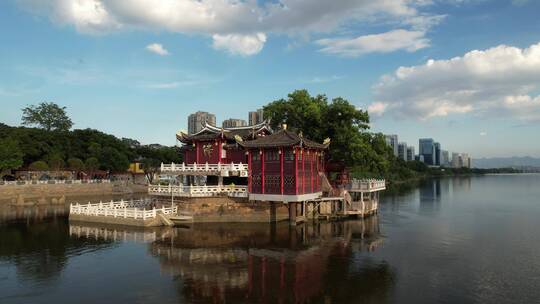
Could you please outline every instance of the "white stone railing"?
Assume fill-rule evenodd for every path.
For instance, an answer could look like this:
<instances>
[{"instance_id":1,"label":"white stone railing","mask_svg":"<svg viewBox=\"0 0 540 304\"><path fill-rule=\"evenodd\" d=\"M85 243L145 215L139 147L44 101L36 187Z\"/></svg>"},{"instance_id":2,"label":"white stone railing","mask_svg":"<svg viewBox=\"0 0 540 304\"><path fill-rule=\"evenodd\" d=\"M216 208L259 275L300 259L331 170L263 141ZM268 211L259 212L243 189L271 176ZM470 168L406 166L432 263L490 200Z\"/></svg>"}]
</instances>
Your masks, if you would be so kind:
<instances>
[{"instance_id":1,"label":"white stone railing","mask_svg":"<svg viewBox=\"0 0 540 304\"><path fill-rule=\"evenodd\" d=\"M35 185L56 184L86 184L107 183L111 183L111 181L107 179L98 180L100 179L97 179L93 180L36 180L14 181L0 181L0 186L3 185Z\"/></svg>"},{"instance_id":2,"label":"white stone railing","mask_svg":"<svg viewBox=\"0 0 540 304\"><path fill-rule=\"evenodd\" d=\"M169 164L165 164L161 163L161 173L181 173L185 174L192 173L218 173L227 176L229 172L239 172L241 176L247 177L248 168L247 164L240 163L220 164L222 163L214 164L208 164L210 163L200 164L195 163L193 164L184 164L186 163L177 164L173 163Z\"/></svg>"},{"instance_id":3,"label":"white stone railing","mask_svg":"<svg viewBox=\"0 0 540 304\"><path fill-rule=\"evenodd\" d=\"M111 201L106 203L101 202L92 204L91 203L83 204L75 203L70 205L70 214L93 216L101 216L119 218L143 219L144 220L157 217L157 213L170 214L176 214L178 210L178 206L157 208L153 207L152 209L146 210L143 208L151 206L152 202L148 200L126 201L121 200L116 202Z\"/></svg>"},{"instance_id":4,"label":"white stone railing","mask_svg":"<svg viewBox=\"0 0 540 304\"><path fill-rule=\"evenodd\" d=\"M152 195L174 196L193 197L208 197L220 195L225 194L229 196L236 197L248 197L247 186L226 185L220 186L176 186L170 185L166 186L156 185L150 185L148 189L148 193Z\"/></svg>"},{"instance_id":5,"label":"white stone railing","mask_svg":"<svg viewBox=\"0 0 540 304\"><path fill-rule=\"evenodd\" d=\"M353 179L347 189L352 192L356 191L359 192L368 192L381 191L386 189L386 185L385 180L373 179L365 179L361 180Z\"/></svg>"}]
</instances>

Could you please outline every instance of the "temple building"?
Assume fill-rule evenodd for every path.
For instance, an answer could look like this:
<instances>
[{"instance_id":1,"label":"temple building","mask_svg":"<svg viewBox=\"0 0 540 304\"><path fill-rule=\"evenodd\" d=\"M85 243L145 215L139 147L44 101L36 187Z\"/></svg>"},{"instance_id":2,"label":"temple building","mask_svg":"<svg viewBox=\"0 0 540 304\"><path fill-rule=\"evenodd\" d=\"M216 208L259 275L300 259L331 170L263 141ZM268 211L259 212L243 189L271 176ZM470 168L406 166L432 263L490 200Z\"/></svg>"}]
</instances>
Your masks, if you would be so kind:
<instances>
[{"instance_id":1,"label":"temple building","mask_svg":"<svg viewBox=\"0 0 540 304\"><path fill-rule=\"evenodd\" d=\"M240 140L239 144L245 148L248 154L249 178L248 182L249 188L249 199L259 201L298 202L309 200L321 197L321 177L324 173L324 152L329 144L329 140L323 144L314 142L284 128L276 133L249 141Z\"/></svg>"},{"instance_id":2,"label":"temple building","mask_svg":"<svg viewBox=\"0 0 540 304\"><path fill-rule=\"evenodd\" d=\"M200 131L194 134L177 133L177 140L183 143L182 149L184 162L180 164L161 164L161 174L176 178L176 184L172 183L165 187L154 185L150 187L150 194L169 196L170 195L184 197L209 197L224 194L235 197L247 197L248 170L247 157L246 153L242 146L238 144L237 140L252 140L262 136L270 135L273 131L266 121L257 125L231 128L219 128L206 123Z\"/></svg>"},{"instance_id":3,"label":"temple building","mask_svg":"<svg viewBox=\"0 0 540 304\"><path fill-rule=\"evenodd\" d=\"M345 163L336 175L330 165L327 170L326 155L331 139L326 139L322 144L304 137L301 132L297 133L287 129L286 125L274 132L267 121L255 125L239 127L221 128L205 123L199 132L192 134L179 133L176 138L181 143L184 162L180 164L161 164L160 184L149 185L149 194L169 200L172 205L175 197L183 198L178 205L180 216L175 219L182 221L187 219L196 222L271 222L288 220L293 224L305 221L309 218L363 217L376 213L378 206L378 191L385 190L385 182L380 180L352 180L345 170ZM326 173L339 177L330 182Z\"/></svg>"}]
</instances>

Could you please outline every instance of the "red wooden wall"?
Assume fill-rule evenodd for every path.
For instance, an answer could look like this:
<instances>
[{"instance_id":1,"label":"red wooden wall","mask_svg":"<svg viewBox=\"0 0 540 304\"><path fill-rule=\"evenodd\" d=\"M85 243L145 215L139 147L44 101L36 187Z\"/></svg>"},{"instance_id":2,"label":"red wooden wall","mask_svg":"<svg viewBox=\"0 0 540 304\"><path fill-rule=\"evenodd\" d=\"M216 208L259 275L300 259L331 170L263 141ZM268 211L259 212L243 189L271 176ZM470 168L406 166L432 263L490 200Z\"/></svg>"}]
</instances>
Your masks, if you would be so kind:
<instances>
[{"instance_id":1,"label":"red wooden wall","mask_svg":"<svg viewBox=\"0 0 540 304\"><path fill-rule=\"evenodd\" d=\"M291 148L283 148L281 155L278 149L264 149L262 153L258 150L250 150L251 161L250 165L251 187L250 192L258 194L276 194L282 194L281 190L283 186L283 194L288 195L315 193L320 191L321 187L321 178L319 173L324 171L321 165L321 153L315 150L309 150L296 149L295 154ZM283 182L281 178L282 173L283 169ZM280 166L283 161L283 167Z\"/></svg>"}]
</instances>

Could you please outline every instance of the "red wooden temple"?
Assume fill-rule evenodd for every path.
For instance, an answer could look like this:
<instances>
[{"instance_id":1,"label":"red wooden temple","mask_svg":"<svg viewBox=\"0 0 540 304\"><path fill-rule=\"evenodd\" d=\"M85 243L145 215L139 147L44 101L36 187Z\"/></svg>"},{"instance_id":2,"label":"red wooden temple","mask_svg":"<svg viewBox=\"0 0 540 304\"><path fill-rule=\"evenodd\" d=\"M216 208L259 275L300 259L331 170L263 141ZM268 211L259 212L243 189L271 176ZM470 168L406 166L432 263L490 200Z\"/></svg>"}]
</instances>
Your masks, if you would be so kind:
<instances>
[{"instance_id":1,"label":"red wooden temple","mask_svg":"<svg viewBox=\"0 0 540 304\"><path fill-rule=\"evenodd\" d=\"M248 164L249 172L248 183L249 199L259 201L300 202L319 198L322 194L321 187L324 170L324 151L328 146L329 142L322 144L314 142L286 129L282 129L276 133L249 141L242 141L238 143L248 151Z\"/></svg>"},{"instance_id":2,"label":"red wooden temple","mask_svg":"<svg viewBox=\"0 0 540 304\"><path fill-rule=\"evenodd\" d=\"M313 141L287 129L285 125L275 133L266 121L257 125L232 128L219 128L205 123L202 130L194 134L179 133L176 138L183 144L184 164L161 164L161 175L169 179L168 185L149 185L149 194L165 197L185 197L210 198L203 203L195 204L183 204L187 216L195 221L277 221L286 218L293 223L304 220L309 217L327 218L339 216L366 216L376 212L378 204L378 192L385 189L385 181L373 180L354 181L344 174L338 183L330 184L325 173L325 153L330 143L330 138L321 143ZM211 201L211 197L229 197L228 201L218 199ZM335 171L330 164L327 170ZM241 213L250 214L244 218Z\"/></svg>"}]
</instances>

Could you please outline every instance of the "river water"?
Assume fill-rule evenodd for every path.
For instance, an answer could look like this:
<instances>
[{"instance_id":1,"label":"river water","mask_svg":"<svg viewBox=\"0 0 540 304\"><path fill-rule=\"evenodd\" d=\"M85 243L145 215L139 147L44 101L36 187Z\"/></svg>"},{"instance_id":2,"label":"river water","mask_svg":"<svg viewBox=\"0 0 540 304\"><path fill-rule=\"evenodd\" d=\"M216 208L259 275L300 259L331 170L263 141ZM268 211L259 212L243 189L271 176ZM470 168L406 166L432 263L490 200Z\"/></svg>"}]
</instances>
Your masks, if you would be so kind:
<instances>
[{"instance_id":1,"label":"river water","mask_svg":"<svg viewBox=\"0 0 540 304\"><path fill-rule=\"evenodd\" d=\"M180 228L138 229L86 224L68 224L63 208L56 207L28 210L1 209L5 215L0 226L0 303L333 303L540 303L540 175L498 175L481 177L429 180L403 193L388 193L382 198L378 215L365 220L317 223L290 228L287 224L263 225L201 225Z\"/></svg>"}]
</instances>

